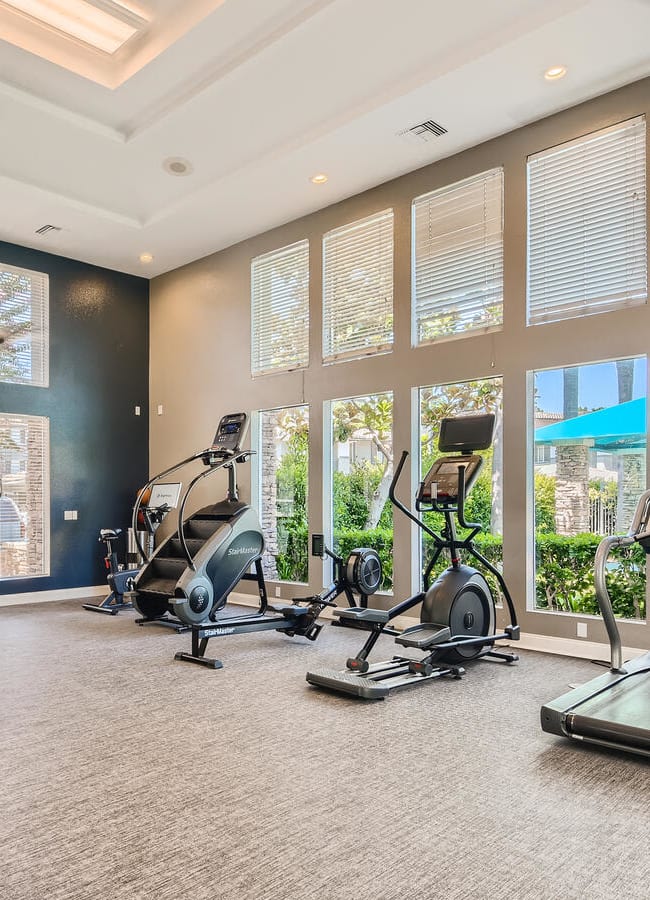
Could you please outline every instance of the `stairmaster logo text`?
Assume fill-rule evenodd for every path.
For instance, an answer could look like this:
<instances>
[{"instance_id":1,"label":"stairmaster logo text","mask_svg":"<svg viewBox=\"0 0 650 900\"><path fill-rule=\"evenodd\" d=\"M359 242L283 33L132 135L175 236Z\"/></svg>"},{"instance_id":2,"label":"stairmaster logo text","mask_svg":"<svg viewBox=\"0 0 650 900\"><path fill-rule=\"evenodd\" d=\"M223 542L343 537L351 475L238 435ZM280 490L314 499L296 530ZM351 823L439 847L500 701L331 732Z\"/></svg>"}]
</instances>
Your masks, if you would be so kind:
<instances>
[{"instance_id":1,"label":"stairmaster logo text","mask_svg":"<svg viewBox=\"0 0 650 900\"><path fill-rule=\"evenodd\" d=\"M241 547L237 548L231 548L227 551L227 555L230 556L242 555L246 554L257 553L259 549L256 547Z\"/></svg>"}]
</instances>

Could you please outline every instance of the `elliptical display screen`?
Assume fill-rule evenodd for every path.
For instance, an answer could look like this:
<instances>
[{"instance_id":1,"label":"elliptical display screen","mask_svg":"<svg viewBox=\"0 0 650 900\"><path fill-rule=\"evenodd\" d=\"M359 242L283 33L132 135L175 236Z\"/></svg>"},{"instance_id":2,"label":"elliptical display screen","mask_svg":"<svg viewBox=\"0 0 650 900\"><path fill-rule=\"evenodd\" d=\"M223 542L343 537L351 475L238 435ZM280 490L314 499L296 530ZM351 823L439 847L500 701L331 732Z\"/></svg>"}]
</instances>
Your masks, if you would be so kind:
<instances>
[{"instance_id":1,"label":"elliptical display screen","mask_svg":"<svg viewBox=\"0 0 650 900\"><path fill-rule=\"evenodd\" d=\"M441 423L438 447L441 452L470 453L474 451L487 449L491 446L493 435L495 418L494 414L486 413L487 414L469 415L442 419Z\"/></svg>"}]
</instances>

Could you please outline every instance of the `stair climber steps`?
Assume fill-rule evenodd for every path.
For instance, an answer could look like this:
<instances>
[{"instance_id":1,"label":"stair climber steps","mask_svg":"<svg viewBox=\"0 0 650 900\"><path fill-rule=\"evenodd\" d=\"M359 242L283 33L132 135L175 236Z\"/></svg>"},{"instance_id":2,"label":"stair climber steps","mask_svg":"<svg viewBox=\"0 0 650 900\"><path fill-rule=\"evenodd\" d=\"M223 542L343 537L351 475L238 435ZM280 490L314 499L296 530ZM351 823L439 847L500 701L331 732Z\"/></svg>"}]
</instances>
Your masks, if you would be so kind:
<instances>
[{"instance_id":1,"label":"stair climber steps","mask_svg":"<svg viewBox=\"0 0 650 900\"><path fill-rule=\"evenodd\" d=\"M177 580L175 579L167 579L151 576L142 582L138 589L138 595L142 595L145 599L150 598L153 600L162 599L166 601L173 596Z\"/></svg>"},{"instance_id":2,"label":"stair climber steps","mask_svg":"<svg viewBox=\"0 0 650 900\"><path fill-rule=\"evenodd\" d=\"M156 556L151 563L151 574L155 577L161 577L165 579L173 579L175 583L181 577L187 566L186 560L182 558L162 556Z\"/></svg>"},{"instance_id":3,"label":"stair climber steps","mask_svg":"<svg viewBox=\"0 0 650 900\"><path fill-rule=\"evenodd\" d=\"M193 518L184 523L184 533L187 539L198 539L204 542L216 532L219 528L223 526L224 522L215 519Z\"/></svg>"},{"instance_id":4,"label":"stair climber steps","mask_svg":"<svg viewBox=\"0 0 650 900\"><path fill-rule=\"evenodd\" d=\"M183 550L180 539L174 537L165 544L164 550L165 558L180 558L185 559ZM205 541L199 538L192 538L186 537L186 544L192 559L204 545Z\"/></svg>"}]
</instances>

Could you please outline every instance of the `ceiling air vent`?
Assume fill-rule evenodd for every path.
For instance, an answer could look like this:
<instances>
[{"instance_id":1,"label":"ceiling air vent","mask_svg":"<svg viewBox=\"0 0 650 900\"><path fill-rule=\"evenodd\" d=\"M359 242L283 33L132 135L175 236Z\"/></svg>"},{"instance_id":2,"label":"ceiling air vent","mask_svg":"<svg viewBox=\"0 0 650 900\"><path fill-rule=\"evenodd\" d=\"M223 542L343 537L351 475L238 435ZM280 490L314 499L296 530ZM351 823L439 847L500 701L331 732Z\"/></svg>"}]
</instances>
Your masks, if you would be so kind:
<instances>
[{"instance_id":1,"label":"ceiling air vent","mask_svg":"<svg viewBox=\"0 0 650 900\"><path fill-rule=\"evenodd\" d=\"M47 224L42 226L35 231L36 234L44 235L49 233L53 231L58 232L63 228L49 224Z\"/></svg>"},{"instance_id":2,"label":"ceiling air vent","mask_svg":"<svg viewBox=\"0 0 650 900\"><path fill-rule=\"evenodd\" d=\"M433 120L427 120L416 125L398 132L398 136L403 138L412 143L426 143L447 133L447 129Z\"/></svg>"}]
</instances>

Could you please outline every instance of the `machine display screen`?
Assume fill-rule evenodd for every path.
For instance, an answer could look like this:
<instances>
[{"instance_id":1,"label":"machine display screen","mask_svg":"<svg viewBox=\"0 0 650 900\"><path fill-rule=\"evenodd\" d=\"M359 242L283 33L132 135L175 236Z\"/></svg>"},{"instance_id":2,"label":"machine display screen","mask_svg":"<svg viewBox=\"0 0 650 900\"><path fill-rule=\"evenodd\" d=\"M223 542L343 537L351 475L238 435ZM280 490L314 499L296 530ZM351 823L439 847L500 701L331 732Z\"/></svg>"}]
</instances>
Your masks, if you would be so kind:
<instances>
[{"instance_id":1,"label":"machine display screen","mask_svg":"<svg viewBox=\"0 0 650 900\"><path fill-rule=\"evenodd\" d=\"M219 424L212 446L216 450L227 450L233 452L239 449L241 443L244 439L246 435L248 424L248 416L244 413L237 413L222 417Z\"/></svg>"},{"instance_id":2,"label":"machine display screen","mask_svg":"<svg viewBox=\"0 0 650 900\"><path fill-rule=\"evenodd\" d=\"M441 426L439 438L439 449L443 452L473 452L477 450L487 449L491 445L495 418L493 414L470 415L444 418L441 422Z\"/></svg>"}]
</instances>

